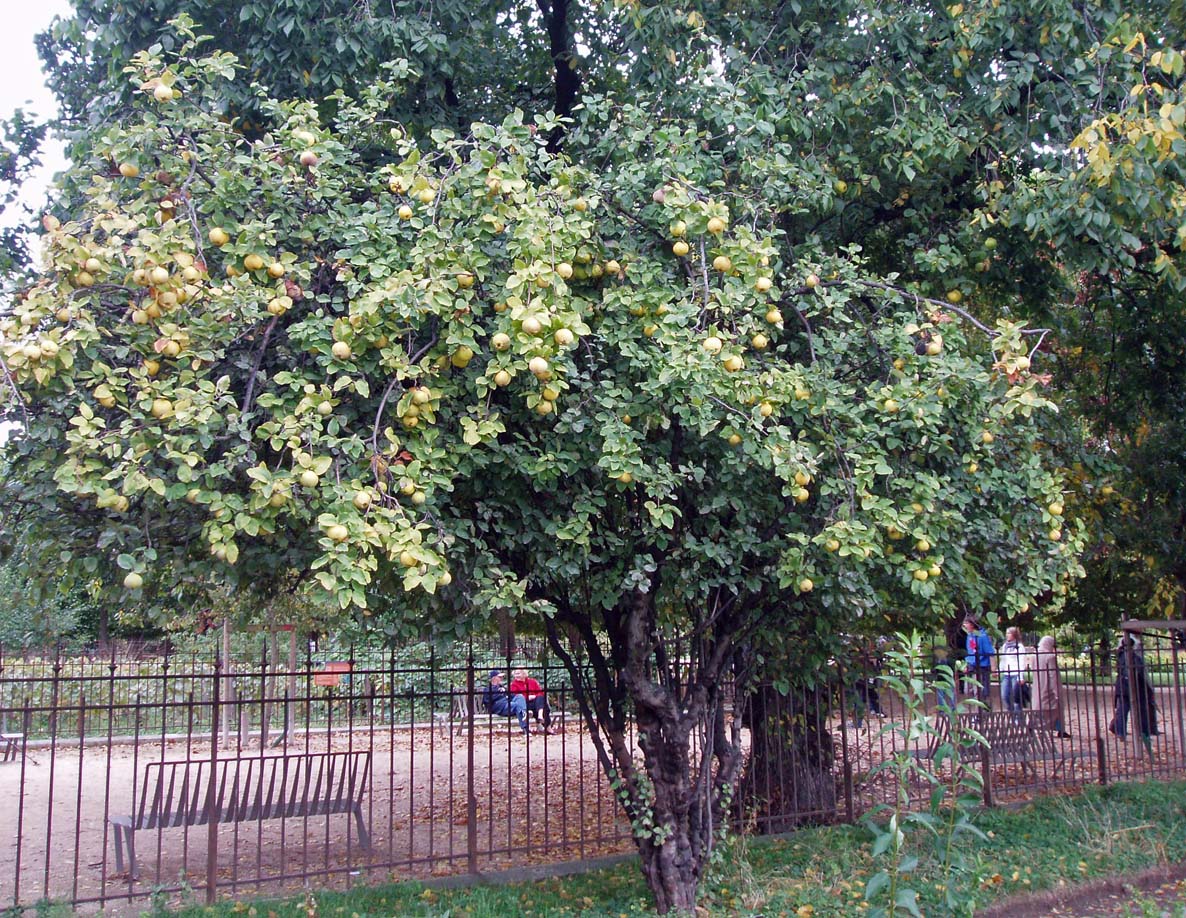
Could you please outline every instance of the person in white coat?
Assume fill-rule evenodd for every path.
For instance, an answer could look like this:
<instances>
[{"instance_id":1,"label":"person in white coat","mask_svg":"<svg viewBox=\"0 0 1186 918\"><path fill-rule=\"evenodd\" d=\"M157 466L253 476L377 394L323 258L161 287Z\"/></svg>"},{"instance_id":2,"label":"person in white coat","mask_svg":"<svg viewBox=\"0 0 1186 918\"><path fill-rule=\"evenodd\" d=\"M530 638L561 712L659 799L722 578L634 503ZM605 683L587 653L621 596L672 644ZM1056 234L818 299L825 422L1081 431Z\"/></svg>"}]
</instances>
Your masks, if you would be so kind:
<instances>
[{"instance_id":1,"label":"person in white coat","mask_svg":"<svg viewBox=\"0 0 1186 918\"><path fill-rule=\"evenodd\" d=\"M1023 693L1032 669L1031 652L1022 641L1019 629L1015 625L1006 629L1006 640L998 650L998 668L1000 680L1002 702L1006 710L1015 713L1020 713L1023 709Z\"/></svg>"}]
</instances>

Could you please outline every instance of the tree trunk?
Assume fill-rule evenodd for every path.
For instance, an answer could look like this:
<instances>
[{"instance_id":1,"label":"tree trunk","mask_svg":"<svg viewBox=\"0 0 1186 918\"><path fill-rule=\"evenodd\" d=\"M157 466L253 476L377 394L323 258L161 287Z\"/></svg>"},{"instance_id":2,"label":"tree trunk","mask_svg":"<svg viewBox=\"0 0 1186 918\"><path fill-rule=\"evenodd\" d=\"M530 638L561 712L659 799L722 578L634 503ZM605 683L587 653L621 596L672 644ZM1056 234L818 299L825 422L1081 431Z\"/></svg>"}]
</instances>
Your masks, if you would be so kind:
<instances>
[{"instance_id":1,"label":"tree trunk","mask_svg":"<svg viewBox=\"0 0 1186 918\"><path fill-rule=\"evenodd\" d=\"M590 622L573 612L563 597L556 602L561 616L546 623L549 642L572 676L575 694L604 770L615 781L640 854L642 871L660 914L694 914L699 881L712 850L715 828L725 816L722 801L733 798L740 758L740 726L732 723L727 733L720 685L733 660L729 635L703 644L691 655L694 665L689 673L687 658L669 652L656 626L652 595L637 589L605 617L612 655L604 654ZM578 663L559 639L561 623L573 626L587 658ZM721 627L736 627L728 617L720 616ZM631 716L637 731L632 737Z\"/></svg>"},{"instance_id":2,"label":"tree trunk","mask_svg":"<svg viewBox=\"0 0 1186 918\"><path fill-rule=\"evenodd\" d=\"M656 911L660 914L694 912L698 886L710 839L704 837L704 826L697 809L699 800L691 781L688 732L677 723L643 725L650 718L640 717L639 732L653 794L650 813L641 815L644 823L638 836L642 871L655 897ZM648 838L645 833L648 829L653 833Z\"/></svg>"},{"instance_id":3,"label":"tree trunk","mask_svg":"<svg viewBox=\"0 0 1186 918\"><path fill-rule=\"evenodd\" d=\"M962 622L965 616L961 613L947 619L944 624L944 635L949 652L955 652L951 660L962 659L966 636L962 628Z\"/></svg>"},{"instance_id":4,"label":"tree trunk","mask_svg":"<svg viewBox=\"0 0 1186 918\"><path fill-rule=\"evenodd\" d=\"M643 874L655 899L655 909L657 914L691 915L695 913L700 870L693 864L687 838L679 839L673 836L662 846L644 845L640 846Z\"/></svg>"},{"instance_id":5,"label":"tree trunk","mask_svg":"<svg viewBox=\"0 0 1186 918\"><path fill-rule=\"evenodd\" d=\"M517 654L517 645L514 619L504 611L499 611L497 615L500 654L509 661Z\"/></svg>"},{"instance_id":6,"label":"tree trunk","mask_svg":"<svg viewBox=\"0 0 1186 918\"><path fill-rule=\"evenodd\" d=\"M100 605L98 611L97 640L100 647L104 652L108 649L110 638L110 614L106 605Z\"/></svg>"},{"instance_id":7,"label":"tree trunk","mask_svg":"<svg viewBox=\"0 0 1186 918\"><path fill-rule=\"evenodd\" d=\"M745 718L751 732L751 751L742 781L740 798L748 820L752 820L760 833L768 834L788 831L803 825L831 822L836 816L836 783L833 771L834 757L832 736L827 727L828 700L824 689L801 689L784 696L771 686L760 686L747 699Z\"/></svg>"}]
</instances>

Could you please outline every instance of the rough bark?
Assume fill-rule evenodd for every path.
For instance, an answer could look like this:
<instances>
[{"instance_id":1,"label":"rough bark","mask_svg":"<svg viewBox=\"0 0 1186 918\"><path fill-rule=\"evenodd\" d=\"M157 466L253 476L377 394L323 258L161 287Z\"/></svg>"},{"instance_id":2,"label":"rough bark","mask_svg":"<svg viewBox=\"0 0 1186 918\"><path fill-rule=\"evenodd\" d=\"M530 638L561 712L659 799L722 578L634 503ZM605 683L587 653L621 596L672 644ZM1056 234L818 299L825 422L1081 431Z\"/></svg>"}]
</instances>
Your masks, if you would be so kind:
<instances>
[{"instance_id":1,"label":"rough bark","mask_svg":"<svg viewBox=\"0 0 1186 918\"><path fill-rule=\"evenodd\" d=\"M800 826L834 821L837 799L835 777L833 773L834 755L833 738L826 725L827 699L821 689L793 691L785 697L771 686L760 686L747 698L746 719L751 731L751 751L741 783L741 800L745 817L762 834L788 831Z\"/></svg>"},{"instance_id":2,"label":"rough bark","mask_svg":"<svg viewBox=\"0 0 1186 918\"><path fill-rule=\"evenodd\" d=\"M604 656L596 646L596 635L588 622L561 600L559 620L548 622L548 639L574 678L574 693L592 732L603 765L620 782L623 806L635 832L643 872L660 914L694 912L699 883L726 803L732 796L740 761L739 724L728 734L719 683L732 658L730 636L718 633L700 646L690 673L680 674L681 654L668 654L657 626L652 592L637 589L606 615L605 630L610 636L610 653ZM585 671L561 643L560 627L574 625L589 656ZM632 714L638 744L632 743L628 713ZM726 632L735 626L725 621Z\"/></svg>"},{"instance_id":3,"label":"rough bark","mask_svg":"<svg viewBox=\"0 0 1186 918\"><path fill-rule=\"evenodd\" d=\"M537 7L540 11L548 36L549 52L554 68L554 109L557 116L564 117L569 115L579 95L581 83L580 77L574 65L575 56L571 47L570 9L568 0L537 0ZM548 150L553 153L558 152L562 146L565 133L562 128L557 128L549 137Z\"/></svg>"},{"instance_id":4,"label":"rough bark","mask_svg":"<svg viewBox=\"0 0 1186 918\"><path fill-rule=\"evenodd\" d=\"M640 722L640 739L645 738L647 772L653 785L654 796L652 815L655 831L662 833L652 840L643 839L639 845L643 873L656 899L656 909L660 914L690 912L694 910L703 859L696 854L703 847L702 840L696 837L693 814L694 804L688 765L688 741L676 724L668 724L666 730L652 722L644 730Z\"/></svg>"},{"instance_id":5,"label":"rough bark","mask_svg":"<svg viewBox=\"0 0 1186 918\"><path fill-rule=\"evenodd\" d=\"M631 789L643 873L656 899L658 913L694 911L706 840L702 836L696 796L692 787L689 757L691 727L702 714L702 701L687 699L682 711L670 689L655 681L650 666L655 645L653 595L636 589L623 609L627 656L622 678L633 704L646 775L635 781ZM643 832L638 832L640 818Z\"/></svg>"},{"instance_id":6,"label":"rough bark","mask_svg":"<svg viewBox=\"0 0 1186 918\"><path fill-rule=\"evenodd\" d=\"M97 635L97 641L99 646L105 650L110 646L110 614L106 605L101 605L98 612Z\"/></svg>"}]
</instances>

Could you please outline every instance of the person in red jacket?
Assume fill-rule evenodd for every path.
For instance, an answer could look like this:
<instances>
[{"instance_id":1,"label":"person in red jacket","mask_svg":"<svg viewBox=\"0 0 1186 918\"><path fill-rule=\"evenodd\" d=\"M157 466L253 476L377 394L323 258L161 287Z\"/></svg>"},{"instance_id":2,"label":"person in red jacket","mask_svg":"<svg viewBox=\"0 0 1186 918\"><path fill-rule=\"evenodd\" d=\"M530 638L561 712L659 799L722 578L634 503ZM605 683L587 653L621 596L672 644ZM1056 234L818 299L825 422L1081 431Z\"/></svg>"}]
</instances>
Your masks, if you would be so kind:
<instances>
[{"instance_id":1,"label":"person in red jacket","mask_svg":"<svg viewBox=\"0 0 1186 918\"><path fill-rule=\"evenodd\" d=\"M545 733L549 735L553 732L551 728L552 716L547 697L538 681L530 677L525 669L521 668L512 671L510 684L508 688L511 695L520 695L525 699L527 710L537 723L542 723Z\"/></svg>"}]
</instances>

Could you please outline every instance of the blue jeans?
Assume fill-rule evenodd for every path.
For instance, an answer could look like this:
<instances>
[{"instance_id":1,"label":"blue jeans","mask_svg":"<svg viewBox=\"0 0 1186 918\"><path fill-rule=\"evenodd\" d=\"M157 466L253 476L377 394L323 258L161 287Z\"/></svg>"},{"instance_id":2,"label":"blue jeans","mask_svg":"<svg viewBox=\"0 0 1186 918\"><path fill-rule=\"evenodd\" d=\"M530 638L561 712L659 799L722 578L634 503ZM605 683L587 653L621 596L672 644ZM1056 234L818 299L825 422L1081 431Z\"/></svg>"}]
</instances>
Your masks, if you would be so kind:
<instances>
[{"instance_id":1,"label":"blue jeans","mask_svg":"<svg viewBox=\"0 0 1186 918\"><path fill-rule=\"evenodd\" d=\"M964 690L966 695L973 695L979 700L984 703L987 708L991 708L990 692L991 670L989 666L982 667L969 665L964 675Z\"/></svg>"},{"instance_id":2,"label":"blue jeans","mask_svg":"<svg viewBox=\"0 0 1186 918\"><path fill-rule=\"evenodd\" d=\"M1001 674L1001 693L1004 706L1007 711L1021 713L1023 708L1020 696L1020 686L1023 678L1017 674Z\"/></svg>"},{"instance_id":3,"label":"blue jeans","mask_svg":"<svg viewBox=\"0 0 1186 918\"><path fill-rule=\"evenodd\" d=\"M523 695L514 695L509 697L504 696L496 699L491 710L492 714L503 716L513 716L517 717L520 727L525 734L530 732L526 714L526 701Z\"/></svg>"}]
</instances>

